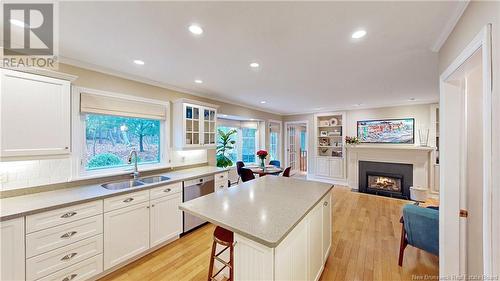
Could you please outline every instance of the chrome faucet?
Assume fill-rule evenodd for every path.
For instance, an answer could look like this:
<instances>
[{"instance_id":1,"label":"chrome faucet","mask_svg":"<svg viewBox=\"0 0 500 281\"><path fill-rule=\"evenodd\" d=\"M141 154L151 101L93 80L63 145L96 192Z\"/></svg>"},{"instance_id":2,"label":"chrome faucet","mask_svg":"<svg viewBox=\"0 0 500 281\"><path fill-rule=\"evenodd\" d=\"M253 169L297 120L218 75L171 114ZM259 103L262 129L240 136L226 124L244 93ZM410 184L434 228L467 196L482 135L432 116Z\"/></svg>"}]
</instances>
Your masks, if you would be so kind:
<instances>
[{"instance_id":1,"label":"chrome faucet","mask_svg":"<svg viewBox=\"0 0 500 281\"><path fill-rule=\"evenodd\" d=\"M137 165L138 165L137 160L138 162L138 157L135 148L134 149L133 148L129 154L128 159L128 164L131 164L132 162L132 158L133 154L135 156L134 167L133 178L136 179L139 177L139 173Z\"/></svg>"}]
</instances>

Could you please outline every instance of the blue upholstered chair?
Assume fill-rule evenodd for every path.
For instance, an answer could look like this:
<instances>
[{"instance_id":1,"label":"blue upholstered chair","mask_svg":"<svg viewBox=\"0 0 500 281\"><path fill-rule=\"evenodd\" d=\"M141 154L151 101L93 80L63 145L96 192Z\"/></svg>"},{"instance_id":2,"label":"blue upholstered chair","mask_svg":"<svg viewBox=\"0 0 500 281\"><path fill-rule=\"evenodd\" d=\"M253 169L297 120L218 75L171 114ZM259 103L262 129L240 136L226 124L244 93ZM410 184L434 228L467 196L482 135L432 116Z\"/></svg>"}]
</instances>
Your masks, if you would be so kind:
<instances>
[{"instance_id":1,"label":"blue upholstered chair","mask_svg":"<svg viewBox=\"0 0 500 281\"><path fill-rule=\"evenodd\" d=\"M269 165L272 165L279 168L281 165L280 166L280 161L278 160L271 160L269 163Z\"/></svg>"},{"instance_id":2,"label":"blue upholstered chair","mask_svg":"<svg viewBox=\"0 0 500 281\"><path fill-rule=\"evenodd\" d=\"M402 227L399 261L399 266L402 266L404 251L407 245L410 245L435 255L439 257L439 212L437 208L433 208L431 207L425 208L412 204L408 204L403 207L403 215L401 219Z\"/></svg>"}]
</instances>

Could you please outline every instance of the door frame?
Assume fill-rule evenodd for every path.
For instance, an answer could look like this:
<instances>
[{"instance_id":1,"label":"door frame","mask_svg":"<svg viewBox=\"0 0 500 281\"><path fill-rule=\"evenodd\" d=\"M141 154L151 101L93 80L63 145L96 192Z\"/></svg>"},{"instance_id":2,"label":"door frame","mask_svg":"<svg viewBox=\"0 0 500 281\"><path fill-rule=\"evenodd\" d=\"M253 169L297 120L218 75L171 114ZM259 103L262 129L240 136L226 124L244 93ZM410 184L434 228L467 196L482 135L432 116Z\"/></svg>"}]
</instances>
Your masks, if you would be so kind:
<instances>
[{"instance_id":1,"label":"door frame","mask_svg":"<svg viewBox=\"0 0 500 281\"><path fill-rule=\"evenodd\" d=\"M444 122L446 114L454 114L449 109L446 102L447 95L445 93L446 82L476 51L481 50L482 54L483 96L483 132L484 136L483 145L483 260L484 274L492 277L493 269L493 252L492 248L494 235L492 226L493 222L492 205L498 206L499 202L494 202L492 194L492 108L492 81L491 24L488 24L481 30L460 54L440 76L440 114L441 130L447 129ZM446 134L441 134L440 165L441 169L440 182L440 199L439 242L440 261L439 266L440 276L458 276L467 270L460 262L465 260L463 251L456 252L461 246L459 231L460 227L459 211L460 207L460 193L455 191L457 187L449 183L449 178L457 177L453 172L453 162L456 157L453 156L457 149L461 150L460 145L450 148L447 143Z\"/></svg>"},{"instance_id":2,"label":"door frame","mask_svg":"<svg viewBox=\"0 0 500 281\"><path fill-rule=\"evenodd\" d=\"M305 146L309 152L309 121L307 120L300 120L298 121L288 121L284 122L284 127L283 134L285 142L284 143L285 145L283 150L285 155L284 156L285 166L283 167L287 167L289 166L289 162L288 151L287 151L289 144L288 136L287 134L289 125L304 124L305 124L306 128L306 142ZM309 173L309 169L307 169L307 174ZM298 145L300 146L300 142ZM308 156L308 160L309 162L309 158Z\"/></svg>"}]
</instances>

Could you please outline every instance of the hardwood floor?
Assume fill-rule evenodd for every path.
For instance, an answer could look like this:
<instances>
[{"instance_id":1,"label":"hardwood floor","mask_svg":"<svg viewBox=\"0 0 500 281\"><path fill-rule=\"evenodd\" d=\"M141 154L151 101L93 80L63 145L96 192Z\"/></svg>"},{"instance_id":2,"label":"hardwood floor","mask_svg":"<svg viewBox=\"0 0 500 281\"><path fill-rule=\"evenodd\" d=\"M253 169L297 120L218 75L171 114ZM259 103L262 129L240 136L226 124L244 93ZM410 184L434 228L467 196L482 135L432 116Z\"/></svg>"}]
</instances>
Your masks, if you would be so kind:
<instances>
[{"instance_id":1,"label":"hardwood floor","mask_svg":"<svg viewBox=\"0 0 500 281\"><path fill-rule=\"evenodd\" d=\"M408 245L406 250L403 267L399 267L397 263L398 259L401 227L399 221L401 214L401 208L407 201L351 192L347 187L335 187L333 191L333 239L331 252L320 280L416 280L412 276L418 276L425 280L437 280L438 270L438 258ZM214 225L207 225L101 279L102 281L135 280L207 280L210 250Z\"/></svg>"}]
</instances>

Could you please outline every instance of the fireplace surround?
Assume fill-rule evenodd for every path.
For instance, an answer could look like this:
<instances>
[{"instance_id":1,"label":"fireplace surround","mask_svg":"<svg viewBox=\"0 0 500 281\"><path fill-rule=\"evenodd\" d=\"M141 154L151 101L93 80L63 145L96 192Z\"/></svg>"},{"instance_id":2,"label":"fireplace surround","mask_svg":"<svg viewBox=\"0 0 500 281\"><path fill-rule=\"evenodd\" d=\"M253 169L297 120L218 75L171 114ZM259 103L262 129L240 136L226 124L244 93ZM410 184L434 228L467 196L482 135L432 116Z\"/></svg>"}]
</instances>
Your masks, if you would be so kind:
<instances>
[{"instance_id":1,"label":"fireplace surround","mask_svg":"<svg viewBox=\"0 0 500 281\"><path fill-rule=\"evenodd\" d=\"M406 199L410 199L410 188L413 184L413 165L411 164L391 163L366 161L359 161L359 169L358 173L359 177L359 192L374 194L391 197Z\"/></svg>"}]
</instances>

